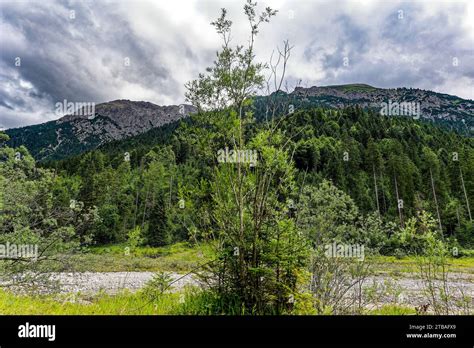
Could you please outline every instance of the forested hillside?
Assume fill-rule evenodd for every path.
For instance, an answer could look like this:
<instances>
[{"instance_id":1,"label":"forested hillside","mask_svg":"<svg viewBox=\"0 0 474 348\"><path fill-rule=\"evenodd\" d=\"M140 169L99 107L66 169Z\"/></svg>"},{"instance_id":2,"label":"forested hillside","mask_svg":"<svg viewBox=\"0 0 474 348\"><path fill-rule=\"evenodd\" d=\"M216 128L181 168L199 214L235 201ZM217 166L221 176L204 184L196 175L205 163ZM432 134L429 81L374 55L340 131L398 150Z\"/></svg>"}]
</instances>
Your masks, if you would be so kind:
<instances>
[{"instance_id":1,"label":"forested hillside","mask_svg":"<svg viewBox=\"0 0 474 348\"><path fill-rule=\"evenodd\" d=\"M405 119L385 117L355 107L342 110L313 109L297 111L278 119L278 131L288 139L299 187L306 183L315 186L328 179L352 199L360 214L357 218L361 224L364 220L362 216L378 211L384 220L403 226L406 220L424 210L437 217L438 210L443 232L446 237L455 236L466 246L473 242L472 229L466 197L473 197L474 155L472 140L427 124ZM102 221L95 226L92 232L98 243L124 241L128 231L139 225L154 240L159 240L159 244L188 238L187 214L204 217L212 207L208 178L217 164L217 151L228 146L223 135L226 130L210 126L206 119L219 115L205 114L182 123L178 128L171 127L117 142L74 158L47 164L66 180L74 182L75 192L63 187L63 205L72 199L83 202L87 208L97 207ZM249 138L266 127L264 122L249 130ZM185 200L187 209L179 209L179 199ZM298 189L292 197L298 203ZM398 209L398 200L402 200L403 207ZM391 233L383 231L387 238Z\"/></svg>"},{"instance_id":2,"label":"forested hillside","mask_svg":"<svg viewBox=\"0 0 474 348\"><path fill-rule=\"evenodd\" d=\"M275 99L280 103L291 104L300 109L312 107L342 108L356 106L379 113L383 112L383 105L393 103L392 116L410 117L428 122L457 132L463 135L470 136L474 135L474 104L472 100L464 99L451 95L438 93L414 88L394 88L390 89L378 88L364 84L348 84L333 86L316 86L305 88L300 86L290 93L280 91L275 95L258 99L256 105L261 105L261 115L265 114L266 98ZM401 103L408 103L408 111L396 107Z\"/></svg>"},{"instance_id":3,"label":"forested hillside","mask_svg":"<svg viewBox=\"0 0 474 348\"><path fill-rule=\"evenodd\" d=\"M37 161L61 160L100 147L113 147L120 140L130 137L135 138L134 148L151 137L165 135L166 131L181 119L196 111L192 106L183 104L179 106L159 106L151 103L117 100L112 102L97 104L94 117L78 115L66 115L58 120L25 127L5 130L10 138L8 145L14 147L25 145ZM419 115L390 115L394 117L411 117L456 132L462 135L472 137L474 126L474 102L454 96L411 88L385 89L359 84L347 84L349 85L314 87L308 88L296 87L293 92L287 93L280 90L268 96L257 96L254 100L254 116L258 122L286 114L290 107L297 110L318 108L335 109L343 109L347 107L357 107L380 114L383 103L401 101L407 103L420 103ZM133 137L147 132L144 137ZM268 110L272 110L271 116Z\"/></svg>"}]
</instances>

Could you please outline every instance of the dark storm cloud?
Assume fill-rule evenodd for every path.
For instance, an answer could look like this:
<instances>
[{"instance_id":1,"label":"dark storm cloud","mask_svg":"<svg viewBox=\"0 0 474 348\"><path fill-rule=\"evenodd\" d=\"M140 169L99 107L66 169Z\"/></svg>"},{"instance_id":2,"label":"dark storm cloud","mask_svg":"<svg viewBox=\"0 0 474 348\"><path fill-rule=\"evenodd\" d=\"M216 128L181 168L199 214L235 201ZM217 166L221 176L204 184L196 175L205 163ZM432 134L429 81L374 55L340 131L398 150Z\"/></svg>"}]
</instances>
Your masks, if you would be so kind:
<instances>
[{"instance_id":1,"label":"dark storm cloud","mask_svg":"<svg viewBox=\"0 0 474 348\"><path fill-rule=\"evenodd\" d=\"M458 42L467 38L456 19L462 16L464 8L461 4L448 11L444 11L431 15L426 15L419 4L403 4L403 6L397 6L384 15L378 26L364 27L364 24L357 24L347 15L339 16L335 22L341 30L335 49L321 46L316 50L306 49L306 58L313 56L312 52L319 51L321 63L325 72L324 77L319 80L319 84L332 84L362 82L381 87L394 87L407 86L428 89L436 89L454 79L466 77L472 86L472 64L467 63L473 60L472 50ZM454 56L465 64L453 65ZM348 67L343 66L344 56L348 59ZM472 98L472 94L463 96Z\"/></svg>"},{"instance_id":2,"label":"dark storm cloud","mask_svg":"<svg viewBox=\"0 0 474 348\"><path fill-rule=\"evenodd\" d=\"M14 110L14 108L6 103L6 102L0 99L0 105L8 109L13 110Z\"/></svg>"},{"instance_id":3,"label":"dark storm cloud","mask_svg":"<svg viewBox=\"0 0 474 348\"><path fill-rule=\"evenodd\" d=\"M92 8L86 3L77 3L70 7L65 7L65 3L48 3L49 7L38 3L2 3L1 19L8 32L3 32L1 42L0 63L11 84L17 86L12 90L2 93L2 105L10 105L10 109L22 109L25 103L41 97L41 104L51 105L43 112L52 116L54 103L61 100L100 102L118 98L117 93L124 82L139 85L144 88L158 90L165 95L171 95L174 99L179 91L180 82L174 81L169 70L159 63L159 47L140 40L135 36L126 20L113 11L113 6L96 5ZM9 127L22 124L25 120L5 115L2 109L2 126ZM19 44L3 44L4 42L11 43L11 38L5 37L10 32L14 32ZM30 84L30 92L19 87L22 82ZM15 66L15 60L18 56L21 60L21 66ZM70 18L71 10L75 11L74 18Z\"/></svg>"}]
</instances>

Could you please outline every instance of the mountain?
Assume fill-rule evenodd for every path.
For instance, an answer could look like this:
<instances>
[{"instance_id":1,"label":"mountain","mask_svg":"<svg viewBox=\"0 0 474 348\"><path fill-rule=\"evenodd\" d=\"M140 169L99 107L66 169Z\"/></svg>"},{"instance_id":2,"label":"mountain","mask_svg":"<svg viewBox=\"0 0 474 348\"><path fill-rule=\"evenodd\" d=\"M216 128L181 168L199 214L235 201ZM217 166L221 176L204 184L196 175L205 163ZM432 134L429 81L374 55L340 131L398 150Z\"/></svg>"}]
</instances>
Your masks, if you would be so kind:
<instances>
[{"instance_id":1,"label":"mountain","mask_svg":"<svg viewBox=\"0 0 474 348\"><path fill-rule=\"evenodd\" d=\"M100 145L140 134L152 129L174 122L196 111L193 106L184 104L180 106L173 105L169 106L160 106L148 102L124 100L116 100L96 105L94 115L84 112L80 109L57 120L37 125L13 129L9 129L5 131L10 137L9 145L14 147L25 145L37 160L50 160L59 159L74 155L96 148Z\"/></svg>"},{"instance_id":2,"label":"mountain","mask_svg":"<svg viewBox=\"0 0 474 348\"><path fill-rule=\"evenodd\" d=\"M295 109L319 106L331 108L342 108L352 106L357 106L390 116L406 116L425 121L429 121L456 131L461 134L470 136L474 135L474 101L460 98L456 96L418 89L410 88L402 88L390 89L378 88L364 84L348 84L346 85L322 86L315 86L307 88L297 87L290 94L280 91L272 96L281 104L292 104ZM260 100L261 104L266 104L266 100Z\"/></svg>"},{"instance_id":3,"label":"mountain","mask_svg":"<svg viewBox=\"0 0 474 348\"><path fill-rule=\"evenodd\" d=\"M71 113L55 121L5 131L10 137L9 146L16 147L24 144L38 161L47 161L65 158L108 144L115 144L120 140L142 134L149 133L143 139L165 134L176 125L177 121L196 111L192 105L172 106L159 106L148 102L123 100L118 100L96 105L93 117L84 112ZM298 87L291 93L279 91L269 96L255 98L255 115L258 121L268 117L268 105L278 105L275 112L276 116L288 113L290 107L295 110L317 107L332 108L341 108L357 106L390 116L406 116L418 120L430 122L466 136L474 136L474 102L454 96L419 89L407 88L385 89L362 84L349 84L329 86ZM154 129L165 125L170 125L167 130L148 133Z\"/></svg>"}]
</instances>

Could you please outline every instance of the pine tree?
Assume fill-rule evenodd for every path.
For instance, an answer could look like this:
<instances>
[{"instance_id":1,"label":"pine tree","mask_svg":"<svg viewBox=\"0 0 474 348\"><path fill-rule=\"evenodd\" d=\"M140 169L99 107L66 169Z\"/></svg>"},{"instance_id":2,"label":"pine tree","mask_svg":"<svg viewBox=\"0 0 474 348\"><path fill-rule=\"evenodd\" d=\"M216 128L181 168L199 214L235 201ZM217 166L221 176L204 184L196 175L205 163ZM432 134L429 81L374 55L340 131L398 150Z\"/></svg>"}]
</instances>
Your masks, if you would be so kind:
<instances>
[{"instance_id":1,"label":"pine tree","mask_svg":"<svg viewBox=\"0 0 474 348\"><path fill-rule=\"evenodd\" d=\"M164 197L160 194L155 200L155 204L150 211L148 221L148 229L146 235L147 241L149 245L156 246L162 246L170 244L171 240L170 227L168 222L167 209Z\"/></svg>"}]
</instances>

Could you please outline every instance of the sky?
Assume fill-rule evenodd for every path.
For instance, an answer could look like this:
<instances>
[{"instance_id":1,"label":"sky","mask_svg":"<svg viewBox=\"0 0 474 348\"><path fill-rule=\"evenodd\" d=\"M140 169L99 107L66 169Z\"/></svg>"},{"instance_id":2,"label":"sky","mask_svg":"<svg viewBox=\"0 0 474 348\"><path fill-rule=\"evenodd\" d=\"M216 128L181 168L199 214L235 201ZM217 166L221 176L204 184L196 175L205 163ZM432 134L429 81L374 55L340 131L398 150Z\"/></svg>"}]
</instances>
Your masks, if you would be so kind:
<instances>
[{"instance_id":1,"label":"sky","mask_svg":"<svg viewBox=\"0 0 474 348\"><path fill-rule=\"evenodd\" d=\"M210 23L219 16L221 7L227 8L229 17L233 22L232 44L247 44L248 26L243 13L244 1L205 0L103 1L0 1L0 129L11 128L46 122L61 117L54 111L57 102L90 102L99 103L119 99L141 100L163 105L184 103L185 84L211 65L221 44L219 37ZM293 47L286 74L290 91L298 84L304 87L352 83L363 83L382 88L413 87L474 99L474 1L441 1L345 0L271 0L257 2L260 9L269 6L279 11L277 16L261 28L256 44L256 60L268 63L272 53L288 39Z\"/></svg>"}]
</instances>

